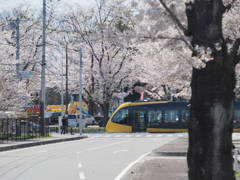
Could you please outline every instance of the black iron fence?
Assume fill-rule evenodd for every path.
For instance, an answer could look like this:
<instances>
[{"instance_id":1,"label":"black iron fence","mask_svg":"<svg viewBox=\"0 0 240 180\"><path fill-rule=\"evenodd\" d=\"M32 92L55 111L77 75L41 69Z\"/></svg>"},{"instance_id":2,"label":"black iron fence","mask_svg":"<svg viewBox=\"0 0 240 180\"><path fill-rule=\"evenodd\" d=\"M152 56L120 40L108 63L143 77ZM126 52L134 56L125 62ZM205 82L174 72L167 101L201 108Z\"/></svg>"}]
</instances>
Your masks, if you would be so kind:
<instances>
[{"instance_id":1,"label":"black iron fence","mask_svg":"<svg viewBox=\"0 0 240 180\"><path fill-rule=\"evenodd\" d=\"M38 138L42 138L45 136L49 136L49 121L46 117L43 122L41 119L26 119L20 118L22 119L8 118L4 118L0 119L0 143L5 143L15 141L23 141Z\"/></svg>"}]
</instances>

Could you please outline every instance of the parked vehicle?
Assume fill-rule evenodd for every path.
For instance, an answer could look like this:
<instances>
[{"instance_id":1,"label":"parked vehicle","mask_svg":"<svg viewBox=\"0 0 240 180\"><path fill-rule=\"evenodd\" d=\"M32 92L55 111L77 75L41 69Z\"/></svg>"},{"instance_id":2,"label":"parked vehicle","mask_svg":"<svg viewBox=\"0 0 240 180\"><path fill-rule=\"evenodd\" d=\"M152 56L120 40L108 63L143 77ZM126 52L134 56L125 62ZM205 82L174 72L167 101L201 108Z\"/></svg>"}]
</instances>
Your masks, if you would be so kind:
<instances>
[{"instance_id":1,"label":"parked vehicle","mask_svg":"<svg viewBox=\"0 0 240 180\"><path fill-rule=\"evenodd\" d=\"M51 121L51 117L53 113L56 113L54 111L51 111L43 113L45 114L45 118L47 118L49 122L47 123L51 124L54 122Z\"/></svg>"},{"instance_id":2,"label":"parked vehicle","mask_svg":"<svg viewBox=\"0 0 240 180\"><path fill-rule=\"evenodd\" d=\"M96 122L94 117L89 114L84 115L85 117L84 118L86 119L87 123L87 125L94 125Z\"/></svg>"},{"instance_id":3,"label":"parked vehicle","mask_svg":"<svg viewBox=\"0 0 240 180\"><path fill-rule=\"evenodd\" d=\"M71 127L78 127L79 125L80 118L78 117L80 117L79 114L68 114L68 126ZM87 127L88 125L85 115L82 115L82 127Z\"/></svg>"},{"instance_id":4,"label":"parked vehicle","mask_svg":"<svg viewBox=\"0 0 240 180\"><path fill-rule=\"evenodd\" d=\"M50 124L57 124L58 122L59 116L61 116L61 112L56 112L52 113L52 115L50 117Z\"/></svg>"}]
</instances>

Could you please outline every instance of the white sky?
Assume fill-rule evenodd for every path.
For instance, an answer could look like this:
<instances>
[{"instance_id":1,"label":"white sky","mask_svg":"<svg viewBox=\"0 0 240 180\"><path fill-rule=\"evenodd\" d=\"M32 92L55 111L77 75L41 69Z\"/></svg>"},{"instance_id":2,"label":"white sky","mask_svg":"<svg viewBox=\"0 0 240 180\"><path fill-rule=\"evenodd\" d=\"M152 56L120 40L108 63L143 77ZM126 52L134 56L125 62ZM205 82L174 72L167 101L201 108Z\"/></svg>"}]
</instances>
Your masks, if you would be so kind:
<instances>
[{"instance_id":1,"label":"white sky","mask_svg":"<svg viewBox=\"0 0 240 180\"><path fill-rule=\"evenodd\" d=\"M29 3L33 6L37 6L42 7L43 1L44 0L0 0L0 8L4 8L8 7L15 6L23 2L31 2ZM93 6L95 4L95 0L60 0L63 2L73 3L77 3L88 6ZM50 0L45 0L48 1Z\"/></svg>"}]
</instances>

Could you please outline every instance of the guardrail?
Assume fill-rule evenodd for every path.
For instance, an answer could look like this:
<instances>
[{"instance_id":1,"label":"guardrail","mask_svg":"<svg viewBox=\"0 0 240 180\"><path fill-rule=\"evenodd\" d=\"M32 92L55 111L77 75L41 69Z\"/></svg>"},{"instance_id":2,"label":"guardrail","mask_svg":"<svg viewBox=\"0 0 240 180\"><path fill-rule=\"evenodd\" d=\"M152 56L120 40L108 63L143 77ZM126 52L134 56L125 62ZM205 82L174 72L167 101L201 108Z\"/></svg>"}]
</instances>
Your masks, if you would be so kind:
<instances>
[{"instance_id":1,"label":"guardrail","mask_svg":"<svg viewBox=\"0 0 240 180\"><path fill-rule=\"evenodd\" d=\"M32 119L28 118L27 119L21 118L22 119L8 118L4 118L0 119L0 143L6 143L14 141L23 141L38 138L42 138L41 133L41 128L40 120L36 119ZM46 134L45 132L46 137L47 136L49 135L49 121L47 118L43 120L45 121L45 126L44 126Z\"/></svg>"}]
</instances>

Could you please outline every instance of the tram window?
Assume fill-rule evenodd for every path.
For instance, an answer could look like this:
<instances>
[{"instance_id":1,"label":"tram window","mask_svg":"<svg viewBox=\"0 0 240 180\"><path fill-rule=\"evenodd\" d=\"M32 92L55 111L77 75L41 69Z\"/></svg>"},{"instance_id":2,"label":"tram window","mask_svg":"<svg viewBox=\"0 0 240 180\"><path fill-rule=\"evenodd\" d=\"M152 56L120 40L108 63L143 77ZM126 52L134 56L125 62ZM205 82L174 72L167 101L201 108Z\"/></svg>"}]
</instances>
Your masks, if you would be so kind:
<instances>
[{"instance_id":1,"label":"tram window","mask_svg":"<svg viewBox=\"0 0 240 180\"><path fill-rule=\"evenodd\" d=\"M182 113L182 122L189 122L189 117L190 119L189 115L190 117L190 112L186 110L183 110Z\"/></svg>"},{"instance_id":2,"label":"tram window","mask_svg":"<svg viewBox=\"0 0 240 180\"><path fill-rule=\"evenodd\" d=\"M162 111L161 110L151 109L152 110L148 110L148 122L151 123L161 123L162 121Z\"/></svg>"},{"instance_id":3,"label":"tram window","mask_svg":"<svg viewBox=\"0 0 240 180\"><path fill-rule=\"evenodd\" d=\"M128 124L129 122L129 118L128 114L129 116L128 109L121 109L113 116L112 121L113 122L120 124Z\"/></svg>"},{"instance_id":4,"label":"tram window","mask_svg":"<svg viewBox=\"0 0 240 180\"><path fill-rule=\"evenodd\" d=\"M233 119L234 123L240 122L240 110L234 110L234 121Z\"/></svg>"},{"instance_id":5,"label":"tram window","mask_svg":"<svg viewBox=\"0 0 240 180\"><path fill-rule=\"evenodd\" d=\"M169 122L172 123L180 121L179 120L179 112L176 110L166 110L165 113L165 122Z\"/></svg>"}]
</instances>

